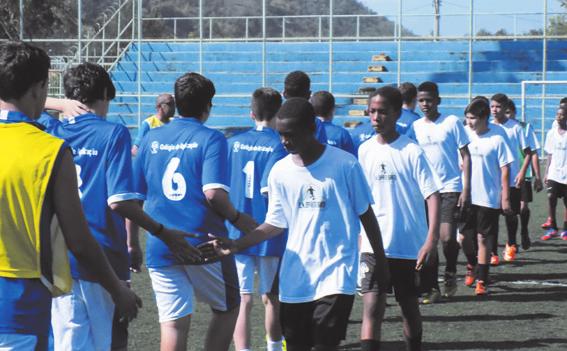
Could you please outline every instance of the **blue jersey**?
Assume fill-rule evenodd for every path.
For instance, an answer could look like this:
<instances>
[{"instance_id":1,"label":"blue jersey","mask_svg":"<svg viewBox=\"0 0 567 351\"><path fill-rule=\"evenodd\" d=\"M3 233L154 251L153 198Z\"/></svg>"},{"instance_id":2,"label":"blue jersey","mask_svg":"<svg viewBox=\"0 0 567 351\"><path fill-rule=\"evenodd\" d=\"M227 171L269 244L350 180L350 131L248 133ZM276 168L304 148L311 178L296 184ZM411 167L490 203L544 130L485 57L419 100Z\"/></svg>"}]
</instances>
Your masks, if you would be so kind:
<instances>
[{"instance_id":1,"label":"blue jersey","mask_svg":"<svg viewBox=\"0 0 567 351\"><path fill-rule=\"evenodd\" d=\"M330 121L322 121L327 137L327 144L341 149L355 155L355 149L352 138L348 131L344 128L334 124Z\"/></svg>"},{"instance_id":2,"label":"blue jersey","mask_svg":"<svg viewBox=\"0 0 567 351\"><path fill-rule=\"evenodd\" d=\"M134 162L134 170L137 192L145 196L145 211L166 227L182 230L191 233L201 234L202 238L188 238L187 240L193 245L208 241L207 234L211 233L226 238L227 232L223 218L210 207L203 192L212 189L223 189L229 191L229 175L227 163L227 141L221 132L206 127L196 118L176 118L162 127L150 130L140 143L138 154ZM147 267L163 267L178 264L168 248L160 239L152 235L147 235Z\"/></svg>"},{"instance_id":3,"label":"blue jersey","mask_svg":"<svg viewBox=\"0 0 567 351\"><path fill-rule=\"evenodd\" d=\"M397 130L399 134L406 135L410 128L412 124L420 118L420 116L414 112L408 109L402 108L402 111L400 116L396 124L396 130Z\"/></svg>"},{"instance_id":4,"label":"blue jersey","mask_svg":"<svg viewBox=\"0 0 567 351\"><path fill-rule=\"evenodd\" d=\"M47 112L43 112L40 116L40 118L35 121L45 127L44 131L48 133L52 133L52 132L55 128L61 124L61 122L56 118L52 116L48 113Z\"/></svg>"},{"instance_id":5,"label":"blue jersey","mask_svg":"<svg viewBox=\"0 0 567 351\"><path fill-rule=\"evenodd\" d=\"M369 120L359 125L352 130L351 133L352 138L356 152L357 154L359 146L373 136L377 134L376 133Z\"/></svg>"},{"instance_id":6,"label":"blue jersey","mask_svg":"<svg viewBox=\"0 0 567 351\"><path fill-rule=\"evenodd\" d=\"M88 113L77 117L67 119L59 126L54 129L52 134L65 140L71 147L78 177L79 194L87 221L91 232L103 249L108 259L120 280L129 280L129 258L126 241L125 219L110 209L109 204L116 202L141 198L134 190L132 174L131 153L131 139L127 128L123 125L106 121L95 114ZM70 258L72 278L94 281L94 277L84 267L80 266L75 257L71 253Z\"/></svg>"},{"instance_id":7,"label":"blue jersey","mask_svg":"<svg viewBox=\"0 0 567 351\"><path fill-rule=\"evenodd\" d=\"M327 144L327 134L322 122L317 118L315 118L316 129L315 132L315 138L322 144Z\"/></svg>"},{"instance_id":8,"label":"blue jersey","mask_svg":"<svg viewBox=\"0 0 567 351\"><path fill-rule=\"evenodd\" d=\"M288 155L280 141L278 133L272 129L264 127L258 127L247 132L233 137L228 140L229 151L228 160L231 169L230 198L236 209L253 217L257 223L263 223L267 212L268 199L265 195L268 187L267 180L270 171L275 162ZM281 256L285 247L286 235L280 235L276 237L238 253L260 256ZM234 240L246 235L230 224L229 229L229 237Z\"/></svg>"}]
</instances>

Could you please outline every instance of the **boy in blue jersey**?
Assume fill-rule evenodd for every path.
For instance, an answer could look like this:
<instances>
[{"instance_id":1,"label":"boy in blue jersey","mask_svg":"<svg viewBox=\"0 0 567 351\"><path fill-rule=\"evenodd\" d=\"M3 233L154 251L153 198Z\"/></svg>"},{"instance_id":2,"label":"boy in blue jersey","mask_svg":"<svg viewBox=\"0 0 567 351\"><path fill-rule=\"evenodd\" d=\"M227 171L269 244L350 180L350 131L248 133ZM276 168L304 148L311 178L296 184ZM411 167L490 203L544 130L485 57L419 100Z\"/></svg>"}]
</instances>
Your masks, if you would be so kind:
<instances>
[{"instance_id":1,"label":"boy in blue jersey","mask_svg":"<svg viewBox=\"0 0 567 351\"><path fill-rule=\"evenodd\" d=\"M303 98L309 100L311 95L310 84L311 82L309 76L305 72L301 71L293 71L286 76L284 83L284 90L283 94L286 99L296 97ZM316 126L315 134L316 138L319 142L324 144L327 143L327 137L325 129L320 120L315 120Z\"/></svg>"},{"instance_id":2,"label":"boy in blue jersey","mask_svg":"<svg viewBox=\"0 0 567 351\"><path fill-rule=\"evenodd\" d=\"M301 98L291 98L284 103L277 114L276 126L283 144L289 155L277 162L270 173L268 183L270 200L266 220L252 232L234 241L222 237L206 247L205 257L235 253L281 234L288 228L288 237L280 269L279 298L281 302L281 320L288 351L335 351L346 334L348 319L355 295L358 258L358 239L361 222L375 253L376 281L388 285L389 274L380 237L380 230L371 206L372 197L361 168L355 157L344 151L318 142L314 137L315 125L315 113L308 101Z\"/></svg>"},{"instance_id":3,"label":"boy in blue jersey","mask_svg":"<svg viewBox=\"0 0 567 351\"><path fill-rule=\"evenodd\" d=\"M103 249L115 272L122 281L129 281L129 258L124 217L129 218L157 236L167 245L177 248L179 254L188 259L199 259L198 250L189 246L178 232L168 229L145 214L138 202L140 195L134 192L130 148L130 134L124 125L104 121L110 100L114 98L115 88L107 72L101 66L89 63L85 63L68 70L64 76L65 97L83 102L89 109L88 113L67 119L53 130L52 134L66 141L70 146L73 152L80 198L91 230ZM111 348L113 320L115 305L99 284L95 282L87 267L80 264L71 255L71 273L74 280L72 294L54 299L52 320L55 349L98 349L107 350ZM122 340L121 346L125 348L127 340Z\"/></svg>"},{"instance_id":4,"label":"boy in blue jersey","mask_svg":"<svg viewBox=\"0 0 567 351\"><path fill-rule=\"evenodd\" d=\"M137 136L133 142L132 151L132 155L136 156L139 145L142 139L149 130L155 128L162 126L165 124L169 123L170 118L175 114L175 102L173 96L170 94L165 93L159 95L156 100L156 113L142 121Z\"/></svg>"},{"instance_id":5,"label":"boy in blue jersey","mask_svg":"<svg viewBox=\"0 0 567 351\"><path fill-rule=\"evenodd\" d=\"M416 121L411 125L408 136L419 144L424 150L428 160L442 182L442 188L440 192L440 237L446 262L444 277L444 297L451 297L456 293L457 287L456 276L459 247L457 240L457 221L459 209L463 209L470 203L470 154L467 147L469 140L462 124L457 116L440 114L438 107L441 102L437 83L426 81L418 86L417 100L424 117ZM425 266L421 273L421 283L424 295L421 301L425 304L434 303L440 300L441 296L438 280L438 271L439 261L437 256L429 266ZM462 159L462 167L460 167L460 159Z\"/></svg>"},{"instance_id":6,"label":"boy in blue jersey","mask_svg":"<svg viewBox=\"0 0 567 351\"><path fill-rule=\"evenodd\" d=\"M317 118L322 122L327 138L327 144L337 147L354 155L355 153L353 142L349 132L344 128L334 124L332 122L335 110L335 98L330 92L324 91L318 91L311 96L310 101L315 111Z\"/></svg>"},{"instance_id":7,"label":"boy in blue jersey","mask_svg":"<svg viewBox=\"0 0 567 351\"><path fill-rule=\"evenodd\" d=\"M8 172L0 171L0 301L3 310L0 316L0 350L47 351L47 340L51 315L52 293L58 284L55 280L56 274L66 271L66 279L70 279L64 247L62 252L53 251L57 246L53 240L54 234L50 229L52 218L56 216L67 246L79 262L87 266L94 280L102 285L127 320L135 317L140 301L135 294L121 284L100 247L89 231L77 192L76 174L70 150L64 142L41 131L35 122L43 109L47 94L49 58L44 51L27 44L9 42L0 44L0 97L3 106L0 112L0 149L10 152L0 152L0 162ZM31 244L35 248L29 251L22 251ZM36 262L34 255L39 255Z\"/></svg>"},{"instance_id":8,"label":"boy in blue jersey","mask_svg":"<svg viewBox=\"0 0 567 351\"><path fill-rule=\"evenodd\" d=\"M230 198L236 209L250 215L259 223L264 222L268 206L267 181L268 175L275 162L287 155L275 130L275 115L282 103L282 97L276 90L269 88L260 88L253 93L251 105L251 116L257 127L228 139L228 161L231 168ZM265 321L268 351L282 351L282 334L279 319L279 302L277 296L277 281L276 277L281 256L284 250L286 237L283 235L247 249L235 255L236 264L240 286L241 301L240 310L234 334L235 350L240 351L250 351L250 333L252 301L254 289L255 272L258 273L259 292L265 305ZM229 226L229 237L235 240L246 235L234 226Z\"/></svg>"},{"instance_id":9,"label":"boy in blue jersey","mask_svg":"<svg viewBox=\"0 0 567 351\"><path fill-rule=\"evenodd\" d=\"M236 210L229 199L229 178L227 141L221 132L208 128L203 125L210 116L215 88L210 80L196 73L188 73L175 80L175 101L180 117L172 119L167 125L150 130L142 140L135 161L135 175L137 183L137 192L145 196L145 208L147 212L167 225L177 225L185 231L202 235L203 239L190 239L193 245L200 244L209 232L224 238L228 234L225 225L225 219L245 233L256 226L256 222L249 216ZM149 235L147 242L147 265L157 302L161 334L161 350L185 350L194 302L193 294L212 308L212 316L203 349L213 351L228 350L239 310L240 296L234 257L227 257L217 262L204 265L182 265L173 259L170 249Z\"/></svg>"}]
</instances>

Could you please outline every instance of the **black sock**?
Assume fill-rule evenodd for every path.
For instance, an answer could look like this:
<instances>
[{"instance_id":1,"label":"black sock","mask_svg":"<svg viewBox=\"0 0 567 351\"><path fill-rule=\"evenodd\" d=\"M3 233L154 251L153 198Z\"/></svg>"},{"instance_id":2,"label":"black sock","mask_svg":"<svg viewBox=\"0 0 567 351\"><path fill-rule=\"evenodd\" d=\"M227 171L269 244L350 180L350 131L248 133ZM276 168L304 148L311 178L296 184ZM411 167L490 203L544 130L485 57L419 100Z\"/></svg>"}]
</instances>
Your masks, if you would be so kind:
<instances>
[{"instance_id":1,"label":"black sock","mask_svg":"<svg viewBox=\"0 0 567 351\"><path fill-rule=\"evenodd\" d=\"M528 225L530 217L530 210L527 208L523 209L522 209L520 213L521 231L521 235L525 236L528 235Z\"/></svg>"},{"instance_id":2,"label":"black sock","mask_svg":"<svg viewBox=\"0 0 567 351\"><path fill-rule=\"evenodd\" d=\"M422 349L422 332L418 333L415 337L405 337L406 349L409 351L421 351Z\"/></svg>"},{"instance_id":3,"label":"black sock","mask_svg":"<svg viewBox=\"0 0 567 351\"><path fill-rule=\"evenodd\" d=\"M492 255L494 255L498 256L498 243L499 229L497 226L493 234L489 240L492 240Z\"/></svg>"},{"instance_id":4,"label":"black sock","mask_svg":"<svg viewBox=\"0 0 567 351\"><path fill-rule=\"evenodd\" d=\"M445 271L455 273L457 269L457 263L459 251L459 244L455 240L451 240L447 242L443 242L443 250L446 260L446 266Z\"/></svg>"},{"instance_id":5,"label":"black sock","mask_svg":"<svg viewBox=\"0 0 567 351\"><path fill-rule=\"evenodd\" d=\"M472 266L476 266L478 261L477 259L477 255L475 254L467 253L469 254L465 254L465 255L467 259L467 263Z\"/></svg>"},{"instance_id":6,"label":"black sock","mask_svg":"<svg viewBox=\"0 0 567 351\"><path fill-rule=\"evenodd\" d=\"M361 351L380 351L380 341L372 339L368 339L364 340L361 340L360 344L361 346Z\"/></svg>"},{"instance_id":7,"label":"black sock","mask_svg":"<svg viewBox=\"0 0 567 351\"><path fill-rule=\"evenodd\" d=\"M505 216L505 220L508 233L508 244L511 245L516 245L516 235L518 227L518 220L517 215L513 214L515 215L509 215Z\"/></svg>"},{"instance_id":8,"label":"black sock","mask_svg":"<svg viewBox=\"0 0 567 351\"><path fill-rule=\"evenodd\" d=\"M484 281L486 285L488 281L489 267L491 267L487 264L478 264L477 269L477 276L478 280L483 281Z\"/></svg>"},{"instance_id":9,"label":"black sock","mask_svg":"<svg viewBox=\"0 0 567 351\"><path fill-rule=\"evenodd\" d=\"M565 230L567 230L567 221L564 221L563 228Z\"/></svg>"}]
</instances>

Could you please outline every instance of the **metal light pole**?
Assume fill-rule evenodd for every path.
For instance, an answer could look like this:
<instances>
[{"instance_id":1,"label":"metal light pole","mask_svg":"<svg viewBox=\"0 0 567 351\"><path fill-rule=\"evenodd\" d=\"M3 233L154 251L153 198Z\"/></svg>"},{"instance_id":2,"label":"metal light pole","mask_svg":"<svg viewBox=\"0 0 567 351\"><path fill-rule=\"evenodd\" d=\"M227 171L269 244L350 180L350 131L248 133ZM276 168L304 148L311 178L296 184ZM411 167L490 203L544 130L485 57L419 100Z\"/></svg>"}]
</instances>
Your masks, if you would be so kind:
<instances>
[{"instance_id":1,"label":"metal light pole","mask_svg":"<svg viewBox=\"0 0 567 351\"><path fill-rule=\"evenodd\" d=\"M23 0L19 0L19 20L20 18L19 25L19 36L21 41L23 40L24 36L24 7Z\"/></svg>"}]
</instances>

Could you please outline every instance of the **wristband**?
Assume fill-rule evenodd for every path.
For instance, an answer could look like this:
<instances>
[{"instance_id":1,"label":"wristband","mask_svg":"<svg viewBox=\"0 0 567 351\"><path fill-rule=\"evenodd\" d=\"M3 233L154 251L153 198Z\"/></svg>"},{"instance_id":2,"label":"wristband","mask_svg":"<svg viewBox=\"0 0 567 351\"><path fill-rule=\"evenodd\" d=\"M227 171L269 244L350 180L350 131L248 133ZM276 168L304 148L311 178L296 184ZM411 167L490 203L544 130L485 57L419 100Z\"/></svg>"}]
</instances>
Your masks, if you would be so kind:
<instances>
[{"instance_id":1,"label":"wristband","mask_svg":"<svg viewBox=\"0 0 567 351\"><path fill-rule=\"evenodd\" d=\"M236 215L234 219L233 220L229 220L230 223L234 225L240 218L241 213L237 209L236 214Z\"/></svg>"}]
</instances>

